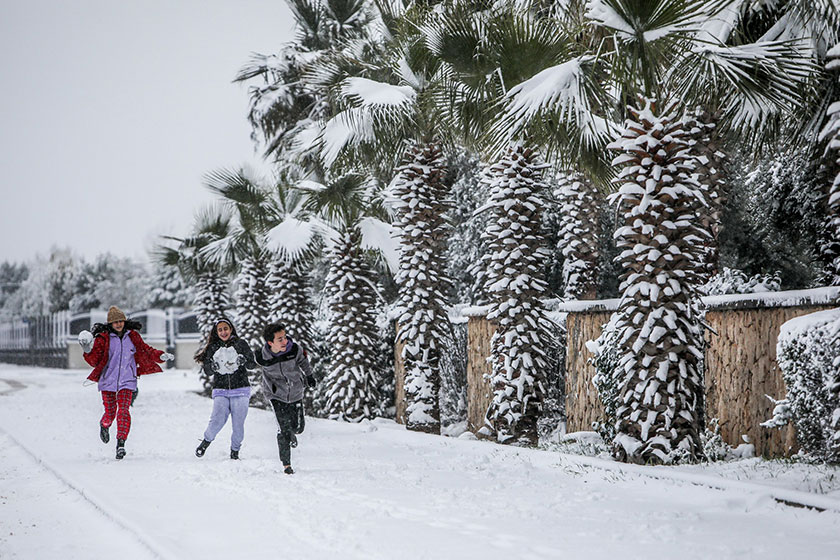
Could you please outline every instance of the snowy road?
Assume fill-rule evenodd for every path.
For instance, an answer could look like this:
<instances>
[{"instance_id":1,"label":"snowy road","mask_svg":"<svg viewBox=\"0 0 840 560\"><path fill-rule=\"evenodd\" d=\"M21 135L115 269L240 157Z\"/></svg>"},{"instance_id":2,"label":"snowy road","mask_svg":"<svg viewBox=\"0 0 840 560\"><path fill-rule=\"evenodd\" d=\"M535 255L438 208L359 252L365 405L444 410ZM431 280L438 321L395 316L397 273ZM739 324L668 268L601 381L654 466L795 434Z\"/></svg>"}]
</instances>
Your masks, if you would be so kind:
<instances>
[{"instance_id":1,"label":"snowy road","mask_svg":"<svg viewBox=\"0 0 840 560\"><path fill-rule=\"evenodd\" d=\"M82 387L83 372L0 365L0 558L93 558L111 555L118 544L121 558L179 558L284 557L300 559L483 558L840 558L840 513L788 507L769 498L736 489L723 491L673 480L656 480L631 472L616 472L582 465L572 457L543 451L512 449L488 443L410 433L389 421L350 425L311 419L292 458L298 474L283 476L277 457L273 416L252 408L246 424L246 438L239 463L227 459L230 428L226 427L202 460L192 455L210 414L211 402L194 394L199 382L190 374L171 371L141 379L126 460L115 462L113 445L99 442L97 424L102 409L95 386Z\"/></svg>"}]
</instances>

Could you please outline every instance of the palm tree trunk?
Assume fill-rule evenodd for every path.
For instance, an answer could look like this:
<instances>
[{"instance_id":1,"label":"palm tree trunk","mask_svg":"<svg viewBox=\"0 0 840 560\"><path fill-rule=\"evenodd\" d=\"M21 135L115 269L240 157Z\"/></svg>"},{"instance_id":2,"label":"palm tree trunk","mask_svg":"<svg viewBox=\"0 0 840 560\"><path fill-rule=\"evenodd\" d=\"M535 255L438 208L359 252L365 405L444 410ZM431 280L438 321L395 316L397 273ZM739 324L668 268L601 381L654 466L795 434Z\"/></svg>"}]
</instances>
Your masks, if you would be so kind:
<instances>
[{"instance_id":1,"label":"palm tree trunk","mask_svg":"<svg viewBox=\"0 0 840 560\"><path fill-rule=\"evenodd\" d=\"M326 290L330 314L330 328L327 339L330 355L330 371L325 381L326 389L326 409L328 418L354 422L375 417L378 412L377 377L375 368L377 343L377 333L375 321L377 297L370 272L363 260L360 230L352 225L340 232L331 255L332 263L328 274Z\"/></svg>"},{"instance_id":2,"label":"palm tree trunk","mask_svg":"<svg viewBox=\"0 0 840 560\"><path fill-rule=\"evenodd\" d=\"M698 226L697 185L691 176L692 164L684 122L676 118L671 107L659 112L654 101L645 100L642 108L628 107L630 115L621 138L608 147L621 152L612 163L623 166L616 181L621 187L610 199L617 204L624 223L616 232L616 243L621 252L618 258L624 269L621 288L624 295L615 320L619 343L619 371L623 371L613 453L618 460L636 463L667 463L696 460L702 456L701 444L703 383L697 364L702 357L702 338L696 309L697 289L693 271L698 247L705 240Z\"/></svg>"},{"instance_id":3,"label":"palm tree trunk","mask_svg":"<svg viewBox=\"0 0 840 560\"><path fill-rule=\"evenodd\" d=\"M538 441L537 422L542 414L548 364L547 350L553 343L552 331L555 327L548 318L541 299L546 295L547 285L543 278L543 263L548 254L541 231L545 186L539 174L545 165L540 163L534 150L518 145L509 149L498 163L490 167L485 178L490 184L490 207L492 214L483 238L487 243L489 253L483 258L487 275L486 289L490 295L492 307L486 318L497 323L497 330L491 341L491 351L493 399L486 414L483 434L494 434L499 442L532 445Z\"/></svg>"},{"instance_id":4,"label":"palm tree trunk","mask_svg":"<svg viewBox=\"0 0 840 560\"><path fill-rule=\"evenodd\" d=\"M555 194L561 205L559 248L564 258L563 268L564 298L590 300L596 298L599 279L598 270L599 252L599 230L600 194L591 182L580 172L569 170L558 175Z\"/></svg>"},{"instance_id":5,"label":"palm tree trunk","mask_svg":"<svg viewBox=\"0 0 840 560\"><path fill-rule=\"evenodd\" d=\"M403 345L402 355L405 371L406 427L411 430L440 434L440 410L439 401L441 356L444 340L452 335L452 328L449 323L444 292L449 284L446 274L445 250L448 228L444 216L447 206L445 202L448 190L443 181L445 170L441 151L438 143L433 142L423 145L413 145L407 151L392 188L395 214L394 225L400 236L400 267L396 277L399 293L397 308L399 312L397 338Z\"/></svg>"}]
</instances>

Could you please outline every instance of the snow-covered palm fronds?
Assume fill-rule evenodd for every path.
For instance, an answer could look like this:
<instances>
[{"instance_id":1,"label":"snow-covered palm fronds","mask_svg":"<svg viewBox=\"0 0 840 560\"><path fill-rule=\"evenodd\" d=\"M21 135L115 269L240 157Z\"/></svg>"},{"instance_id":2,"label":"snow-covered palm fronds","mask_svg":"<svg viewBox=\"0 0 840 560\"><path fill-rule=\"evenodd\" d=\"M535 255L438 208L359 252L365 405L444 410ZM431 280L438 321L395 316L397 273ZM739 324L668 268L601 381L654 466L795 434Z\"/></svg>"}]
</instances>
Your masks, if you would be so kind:
<instances>
[{"instance_id":1,"label":"snow-covered palm fronds","mask_svg":"<svg viewBox=\"0 0 840 560\"><path fill-rule=\"evenodd\" d=\"M234 81L256 84L250 86L251 108L249 116L255 135L261 136L265 147L265 152L279 158L282 151L294 144L299 134L305 134L308 123L324 118L329 112L328 100L330 84L342 74L338 60L357 58L363 47L377 31L370 2L366 0L291 0L289 4L295 17L296 39L282 47L280 54L268 56L257 54L239 72Z\"/></svg>"},{"instance_id":2,"label":"snow-covered palm fronds","mask_svg":"<svg viewBox=\"0 0 840 560\"><path fill-rule=\"evenodd\" d=\"M688 99L708 107L718 107L721 121L739 133L761 131L777 119L787 115L800 101L816 70L811 60L802 52L801 44L794 41L767 41L735 46L720 44L692 42L665 78L675 98Z\"/></svg>"},{"instance_id":3,"label":"snow-covered palm fronds","mask_svg":"<svg viewBox=\"0 0 840 560\"><path fill-rule=\"evenodd\" d=\"M562 133L573 145L579 143L582 148L592 150L601 149L614 134L616 128L598 114L598 103L607 96L599 91L594 56L583 55L545 69L528 79L512 87L503 98L504 107L489 132L496 146L506 143L528 131L534 132L546 119L552 126L567 130Z\"/></svg>"},{"instance_id":4,"label":"snow-covered palm fronds","mask_svg":"<svg viewBox=\"0 0 840 560\"><path fill-rule=\"evenodd\" d=\"M702 381L697 362L702 358L702 339L695 307L696 291L692 260L693 246L704 242L703 234L696 226L698 189L690 174L692 170L684 125L672 108L658 111L654 101L646 100L641 108L628 108L631 116L621 137L609 147L620 152L613 162L622 169L615 181L620 187L610 200L617 205L622 224L615 233L616 243L621 252L618 258L624 269L621 286L622 300L614 323L619 339L619 367L623 372L613 452L619 460L637 463L664 463L698 459L702 454Z\"/></svg>"},{"instance_id":5,"label":"snow-covered palm fronds","mask_svg":"<svg viewBox=\"0 0 840 560\"><path fill-rule=\"evenodd\" d=\"M489 252L483 257L487 274L486 287L492 306L487 318L497 324L497 330L492 339L490 361L492 365L491 379L493 400L486 414L484 431L495 436L499 442L508 443L535 444L537 440L537 421L541 414L546 388L547 348L551 346L553 325L547 316L541 298L545 296L547 286L542 277L543 261L547 255L541 231L541 212L545 204L543 192L545 188L540 176L544 166L533 151L518 145L509 149L499 162L490 167L485 178L489 181L490 195L486 210L492 214L484 238Z\"/></svg>"},{"instance_id":6,"label":"snow-covered palm fronds","mask_svg":"<svg viewBox=\"0 0 840 560\"><path fill-rule=\"evenodd\" d=\"M328 337L330 360L329 372L325 381L326 389L326 413L329 418L353 422L378 416L377 380L375 363L376 347L376 303L377 297L372 279L364 261L359 230L351 226L340 230L331 251L331 264L325 287L330 313L330 327Z\"/></svg>"},{"instance_id":7,"label":"snow-covered palm fronds","mask_svg":"<svg viewBox=\"0 0 840 560\"><path fill-rule=\"evenodd\" d=\"M564 258L563 267L564 297L572 299L595 299L599 279L598 274L598 264L600 256L599 241L599 219L601 195L591 182L579 171L563 171L556 176L557 187L553 193L560 204L560 234L559 248Z\"/></svg>"},{"instance_id":8,"label":"snow-covered palm fronds","mask_svg":"<svg viewBox=\"0 0 840 560\"><path fill-rule=\"evenodd\" d=\"M398 309L398 341L403 343L402 357L405 371L406 407L406 425L408 429L436 433L440 433L440 414L439 401L442 340L453 335L448 318L444 293L450 283L445 273L445 247L448 228L445 221L447 187L444 182L445 169L440 147L435 143L411 146L390 187L390 195L393 200L394 225L400 239L400 266L395 278L399 288Z\"/></svg>"}]
</instances>

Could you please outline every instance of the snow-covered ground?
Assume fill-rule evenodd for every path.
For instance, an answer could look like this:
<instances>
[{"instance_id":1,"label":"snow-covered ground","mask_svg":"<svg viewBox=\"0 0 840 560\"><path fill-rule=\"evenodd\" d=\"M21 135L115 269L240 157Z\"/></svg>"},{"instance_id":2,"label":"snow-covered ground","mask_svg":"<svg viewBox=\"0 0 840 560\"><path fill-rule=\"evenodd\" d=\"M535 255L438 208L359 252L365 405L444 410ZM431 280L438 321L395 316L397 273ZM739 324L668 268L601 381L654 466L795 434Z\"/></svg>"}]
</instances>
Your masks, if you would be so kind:
<instances>
[{"instance_id":1,"label":"snow-covered ground","mask_svg":"<svg viewBox=\"0 0 840 560\"><path fill-rule=\"evenodd\" d=\"M834 470L753 460L718 466L671 469L630 468L598 459L500 446L492 443L410 433L388 420L356 425L310 419L292 458L298 474L283 475L277 458L274 421L269 411L250 410L241 461L228 460L229 426L224 429L202 460L192 455L209 417L212 402L197 395L198 380L186 371L170 371L140 379L141 395L132 410L133 424L124 461L115 461L113 443L104 446L97 437L101 403L95 386L82 387L85 372L0 365L0 558L195 558L284 557L300 559L341 558L505 558L840 558L840 499ZM777 489L819 491L824 511L782 505L762 489L769 479ZM810 473L811 483L801 484L802 473ZM738 477L752 479L752 483L731 482Z\"/></svg>"}]
</instances>

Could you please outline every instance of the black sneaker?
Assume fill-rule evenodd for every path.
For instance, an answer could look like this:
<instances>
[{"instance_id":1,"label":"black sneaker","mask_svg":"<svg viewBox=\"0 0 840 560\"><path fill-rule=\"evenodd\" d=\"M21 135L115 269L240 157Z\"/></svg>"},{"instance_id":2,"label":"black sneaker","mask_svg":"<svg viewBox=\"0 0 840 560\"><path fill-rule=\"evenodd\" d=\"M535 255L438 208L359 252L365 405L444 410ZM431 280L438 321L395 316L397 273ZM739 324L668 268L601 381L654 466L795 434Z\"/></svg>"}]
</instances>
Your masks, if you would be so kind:
<instances>
[{"instance_id":1,"label":"black sneaker","mask_svg":"<svg viewBox=\"0 0 840 560\"><path fill-rule=\"evenodd\" d=\"M293 469L291 465L286 465L284 469L284 473L289 475L294 474L295 471Z\"/></svg>"},{"instance_id":2,"label":"black sneaker","mask_svg":"<svg viewBox=\"0 0 840 560\"><path fill-rule=\"evenodd\" d=\"M100 425L100 438L102 442L107 444L109 442L110 438L109 432L109 428L104 426Z\"/></svg>"},{"instance_id":3,"label":"black sneaker","mask_svg":"<svg viewBox=\"0 0 840 560\"><path fill-rule=\"evenodd\" d=\"M295 448L298 446L298 442L297 438L295 434L291 434L290 441L290 446L291 448Z\"/></svg>"},{"instance_id":4,"label":"black sneaker","mask_svg":"<svg viewBox=\"0 0 840 560\"><path fill-rule=\"evenodd\" d=\"M230 458L234 460L238 460L239 458L239 452L240 451L231 449L230 454Z\"/></svg>"},{"instance_id":5,"label":"black sneaker","mask_svg":"<svg viewBox=\"0 0 840 560\"><path fill-rule=\"evenodd\" d=\"M125 440L117 439L116 458L118 461L124 458L126 454L125 445Z\"/></svg>"},{"instance_id":6,"label":"black sneaker","mask_svg":"<svg viewBox=\"0 0 840 560\"><path fill-rule=\"evenodd\" d=\"M202 440L202 441L198 446L195 451L195 455L198 457L203 457L207 448L211 443L211 442L206 440Z\"/></svg>"}]
</instances>

